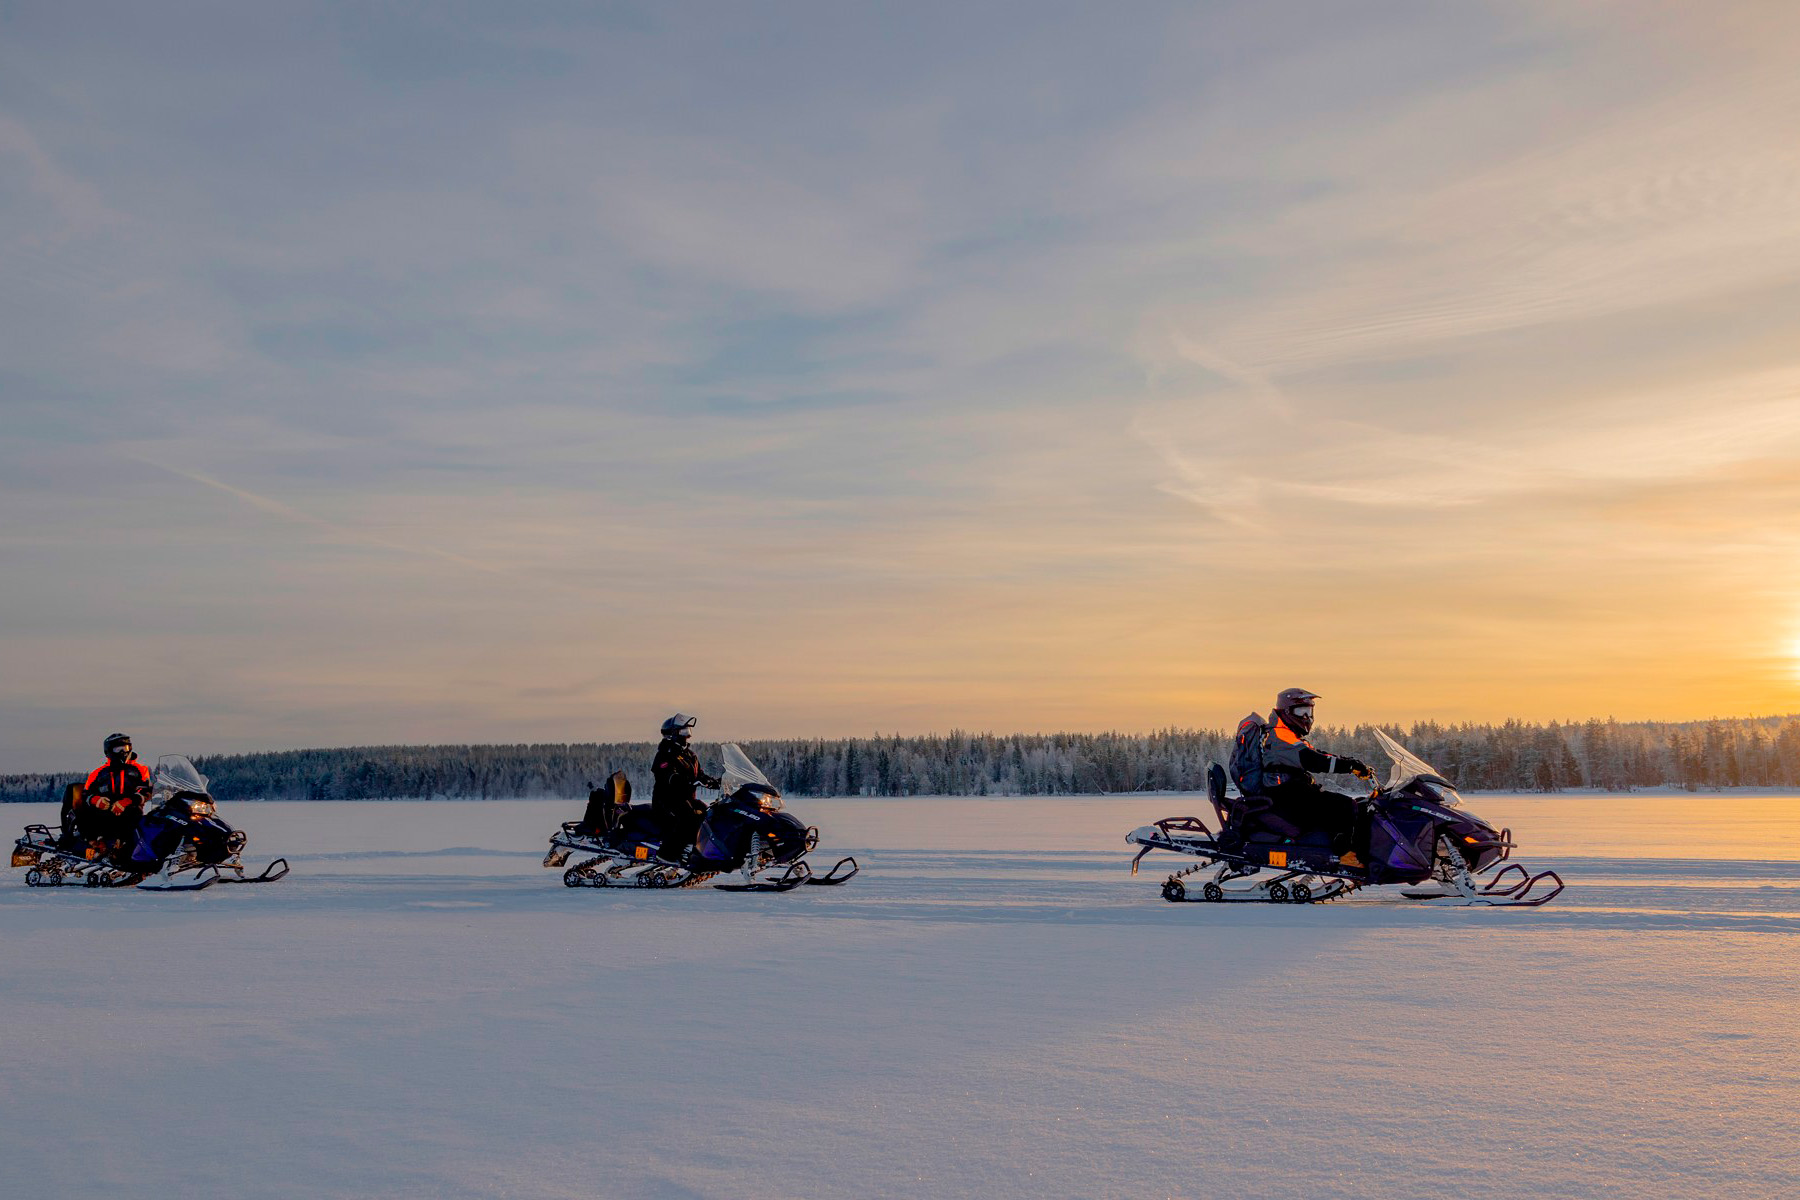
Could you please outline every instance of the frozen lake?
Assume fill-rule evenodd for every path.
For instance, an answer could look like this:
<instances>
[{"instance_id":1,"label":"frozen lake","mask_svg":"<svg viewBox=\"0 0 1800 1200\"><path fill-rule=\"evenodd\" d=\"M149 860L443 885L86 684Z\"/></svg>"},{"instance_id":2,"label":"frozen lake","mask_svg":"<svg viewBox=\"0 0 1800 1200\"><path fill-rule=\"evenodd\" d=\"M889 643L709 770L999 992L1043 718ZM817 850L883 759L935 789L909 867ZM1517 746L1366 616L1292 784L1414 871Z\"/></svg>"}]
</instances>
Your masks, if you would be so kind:
<instances>
[{"instance_id":1,"label":"frozen lake","mask_svg":"<svg viewBox=\"0 0 1800 1200\"><path fill-rule=\"evenodd\" d=\"M823 831L820 865L853 851L865 872L847 887L768 895L569 890L539 864L548 832L580 806L540 802L222 805L250 835L249 862L285 854L294 873L275 885L183 895L26 889L19 870L0 881L0 1152L21 1192L67 1195L545 1197L1719 1196L1800 1194L1800 796L1472 796L1470 807L1517 832L1526 865L1556 867L1570 887L1538 910L1420 909L1371 892L1311 907L1166 905L1157 856L1133 879L1124 833L1154 818L1204 810L1203 797L792 800L791 809ZM47 806L0 806L9 826L55 817Z\"/></svg>"}]
</instances>

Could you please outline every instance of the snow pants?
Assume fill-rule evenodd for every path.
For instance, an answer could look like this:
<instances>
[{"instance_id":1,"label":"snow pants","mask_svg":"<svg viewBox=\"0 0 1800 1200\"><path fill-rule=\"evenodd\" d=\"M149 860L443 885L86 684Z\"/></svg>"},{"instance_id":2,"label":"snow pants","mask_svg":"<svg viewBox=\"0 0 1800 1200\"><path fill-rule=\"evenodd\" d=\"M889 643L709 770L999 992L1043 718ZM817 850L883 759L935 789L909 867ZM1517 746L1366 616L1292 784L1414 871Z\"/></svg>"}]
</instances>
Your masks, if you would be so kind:
<instances>
[{"instance_id":1,"label":"snow pants","mask_svg":"<svg viewBox=\"0 0 1800 1200\"><path fill-rule=\"evenodd\" d=\"M696 798L672 799L652 797L651 811L662 834L659 856L669 861L679 861L694 845L695 839L706 812L706 806Z\"/></svg>"},{"instance_id":2,"label":"snow pants","mask_svg":"<svg viewBox=\"0 0 1800 1200\"><path fill-rule=\"evenodd\" d=\"M1305 831L1320 831L1330 834L1333 852L1341 854L1353 849L1360 851L1367 843L1367 820L1361 814L1355 797L1327 790L1310 780L1289 782L1269 793L1273 813Z\"/></svg>"}]
</instances>

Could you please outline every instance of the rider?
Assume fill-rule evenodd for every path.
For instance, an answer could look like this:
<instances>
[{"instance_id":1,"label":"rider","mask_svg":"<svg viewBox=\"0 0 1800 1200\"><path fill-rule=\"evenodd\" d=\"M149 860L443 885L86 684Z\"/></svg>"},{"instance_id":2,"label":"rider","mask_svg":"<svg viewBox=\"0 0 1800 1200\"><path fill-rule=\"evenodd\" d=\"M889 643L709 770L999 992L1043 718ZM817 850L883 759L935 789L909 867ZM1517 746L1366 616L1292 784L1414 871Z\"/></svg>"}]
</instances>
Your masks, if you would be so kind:
<instances>
[{"instance_id":1,"label":"rider","mask_svg":"<svg viewBox=\"0 0 1800 1200\"><path fill-rule=\"evenodd\" d=\"M75 797L70 814L84 839L110 846L134 841L138 821L150 792L150 772L138 761L129 736L116 732L105 739L102 747L108 761L90 773Z\"/></svg>"},{"instance_id":2,"label":"rider","mask_svg":"<svg viewBox=\"0 0 1800 1200\"><path fill-rule=\"evenodd\" d=\"M1314 726L1314 702L1320 697L1300 687L1281 690L1263 735L1262 794L1272 798L1277 813L1302 827L1329 830L1343 865L1358 869L1365 865L1355 849L1366 842L1365 822L1356 797L1324 789L1313 777L1314 773L1327 774L1348 773L1372 783L1373 771L1358 759L1319 751L1305 739Z\"/></svg>"},{"instance_id":3,"label":"rider","mask_svg":"<svg viewBox=\"0 0 1800 1200\"><path fill-rule=\"evenodd\" d=\"M657 856L666 863L680 865L693 844L707 807L696 798L697 787L718 788L721 781L702 770L697 757L688 744L696 718L678 713L666 719L661 728L662 740L657 748L653 764L654 787L651 802L651 813L663 834Z\"/></svg>"}]
</instances>

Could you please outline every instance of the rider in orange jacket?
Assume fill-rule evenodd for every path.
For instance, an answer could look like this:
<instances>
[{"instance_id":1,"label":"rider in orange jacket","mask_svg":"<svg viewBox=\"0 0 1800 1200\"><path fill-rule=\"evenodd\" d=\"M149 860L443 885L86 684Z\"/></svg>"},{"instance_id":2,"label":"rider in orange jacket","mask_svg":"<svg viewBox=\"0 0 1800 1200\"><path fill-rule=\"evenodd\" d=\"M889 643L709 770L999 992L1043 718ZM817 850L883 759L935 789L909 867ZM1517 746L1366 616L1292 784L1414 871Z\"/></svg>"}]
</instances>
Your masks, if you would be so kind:
<instances>
[{"instance_id":1,"label":"rider in orange jacket","mask_svg":"<svg viewBox=\"0 0 1800 1200\"><path fill-rule=\"evenodd\" d=\"M115 733L104 740L103 748L108 761L88 775L73 806L72 816L82 836L92 842L102 842L108 847L133 839L144 802L150 794L150 773L137 759L129 735Z\"/></svg>"},{"instance_id":2,"label":"rider in orange jacket","mask_svg":"<svg viewBox=\"0 0 1800 1200\"><path fill-rule=\"evenodd\" d=\"M1314 774L1350 774L1370 782L1374 773L1361 760L1317 750L1305 739L1313 727L1315 694L1300 688L1287 688L1280 693L1264 736L1262 751L1262 793L1272 798L1279 813L1301 827L1330 830L1342 863L1360 869L1364 864L1356 849L1366 843L1366 830L1361 828L1356 797L1325 789L1313 778Z\"/></svg>"}]
</instances>

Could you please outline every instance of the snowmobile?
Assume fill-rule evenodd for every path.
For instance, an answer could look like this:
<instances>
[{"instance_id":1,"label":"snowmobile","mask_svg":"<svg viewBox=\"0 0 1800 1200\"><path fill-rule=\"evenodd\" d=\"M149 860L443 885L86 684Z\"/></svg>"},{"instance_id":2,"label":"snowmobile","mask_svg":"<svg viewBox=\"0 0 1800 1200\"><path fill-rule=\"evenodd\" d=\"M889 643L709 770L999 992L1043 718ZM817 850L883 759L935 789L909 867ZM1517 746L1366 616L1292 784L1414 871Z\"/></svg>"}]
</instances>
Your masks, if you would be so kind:
<instances>
[{"instance_id":1,"label":"snowmobile","mask_svg":"<svg viewBox=\"0 0 1800 1200\"><path fill-rule=\"evenodd\" d=\"M1552 870L1535 874L1509 859L1514 845L1510 829L1498 829L1465 809L1451 782L1379 729L1374 733L1393 763L1387 781L1358 803L1366 809L1369 832L1365 866L1351 867L1339 861L1329 831L1305 831L1281 819L1265 797L1226 797L1226 771L1217 762L1208 770L1209 797L1221 825L1216 834L1197 816L1167 818L1129 833L1127 843L1141 847L1132 861L1132 874L1150 851L1161 850L1200 858L1202 862L1169 875L1161 891L1167 901L1310 903L1334 899L1365 885L1401 884L1408 899L1470 905L1534 907L1548 902L1563 890L1563 880Z\"/></svg>"},{"instance_id":2,"label":"snowmobile","mask_svg":"<svg viewBox=\"0 0 1800 1200\"><path fill-rule=\"evenodd\" d=\"M854 856L841 859L824 875L814 874L805 857L816 847L819 832L783 810L780 792L737 746L725 744L718 800L709 806L694 842L677 864L658 859L663 834L648 805L632 805L630 783L620 771L590 795L587 811L581 821L564 823L552 837L543 864L546 868L563 867L574 853L594 856L566 868L563 879L566 886L676 888L696 885L723 874L736 877L712 886L728 891L787 891L804 884L829 886L844 883L860 870Z\"/></svg>"},{"instance_id":3,"label":"snowmobile","mask_svg":"<svg viewBox=\"0 0 1800 1200\"><path fill-rule=\"evenodd\" d=\"M25 868L27 886L50 887L78 883L90 888L135 886L146 891L195 891L220 883L266 883L285 877L290 867L284 858L275 859L258 874L250 875L240 859L248 836L219 818L205 778L185 756L170 755L160 758L151 777L151 796L132 836L113 844L93 843L80 836L66 815L62 826L29 825L15 843L10 865Z\"/></svg>"}]
</instances>

